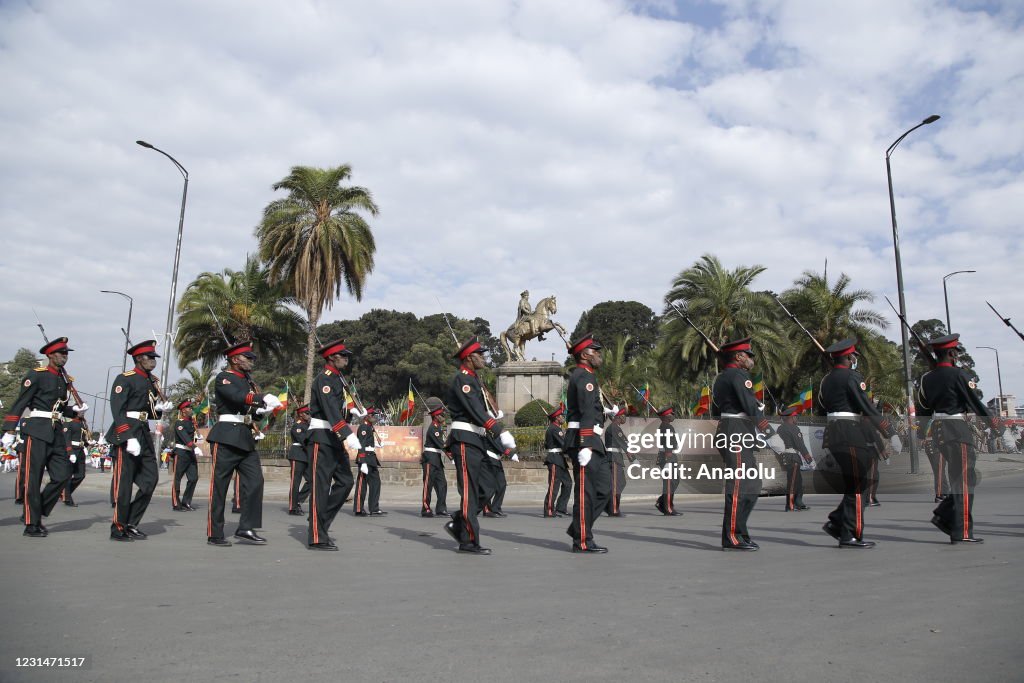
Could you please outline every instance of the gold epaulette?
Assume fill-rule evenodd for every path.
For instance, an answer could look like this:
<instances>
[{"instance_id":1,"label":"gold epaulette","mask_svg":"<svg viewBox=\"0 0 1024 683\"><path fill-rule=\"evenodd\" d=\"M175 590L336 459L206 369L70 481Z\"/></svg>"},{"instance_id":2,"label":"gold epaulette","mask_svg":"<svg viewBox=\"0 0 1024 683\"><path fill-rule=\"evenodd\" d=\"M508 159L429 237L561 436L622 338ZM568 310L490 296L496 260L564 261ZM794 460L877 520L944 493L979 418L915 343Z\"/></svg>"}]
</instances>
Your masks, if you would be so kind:
<instances>
[{"instance_id":1,"label":"gold epaulette","mask_svg":"<svg viewBox=\"0 0 1024 683\"><path fill-rule=\"evenodd\" d=\"M466 370L464 369L460 369L461 374L467 375L471 374Z\"/></svg>"},{"instance_id":2,"label":"gold epaulette","mask_svg":"<svg viewBox=\"0 0 1024 683\"><path fill-rule=\"evenodd\" d=\"M122 376L128 377L136 374L136 371L133 369L122 373Z\"/></svg>"},{"instance_id":3,"label":"gold epaulette","mask_svg":"<svg viewBox=\"0 0 1024 683\"><path fill-rule=\"evenodd\" d=\"M44 372L48 370L49 369L45 366L41 366L43 367L37 367L33 369L34 371L39 372Z\"/></svg>"},{"instance_id":4,"label":"gold epaulette","mask_svg":"<svg viewBox=\"0 0 1024 683\"><path fill-rule=\"evenodd\" d=\"M73 382L75 378L65 373L66 379L69 382Z\"/></svg>"}]
</instances>

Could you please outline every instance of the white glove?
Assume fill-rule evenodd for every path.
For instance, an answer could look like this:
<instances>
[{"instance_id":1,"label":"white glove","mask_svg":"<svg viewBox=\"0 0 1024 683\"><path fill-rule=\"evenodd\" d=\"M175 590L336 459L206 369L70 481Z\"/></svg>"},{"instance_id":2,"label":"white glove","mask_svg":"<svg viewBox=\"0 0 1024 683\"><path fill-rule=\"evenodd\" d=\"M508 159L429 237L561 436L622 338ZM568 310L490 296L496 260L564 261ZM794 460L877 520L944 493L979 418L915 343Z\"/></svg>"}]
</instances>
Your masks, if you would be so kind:
<instances>
[{"instance_id":1,"label":"white glove","mask_svg":"<svg viewBox=\"0 0 1024 683\"><path fill-rule=\"evenodd\" d=\"M358 408L354 406L350 410L350 415L357 419L361 419L366 417L369 411L363 410L362 411Z\"/></svg>"},{"instance_id":2,"label":"white glove","mask_svg":"<svg viewBox=\"0 0 1024 683\"><path fill-rule=\"evenodd\" d=\"M71 464L75 464L77 462L77 458L76 454L73 453L69 455L69 460Z\"/></svg>"},{"instance_id":3,"label":"white glove","mask_svg":"<svg viewBox=\"0 0 1024 683\"><path fill-rule=\"evenodd\" d=\"M890 440L890 444L893 454L899 454L902 450L903 446L902 441L898 435L894 435Z\"/></svg>"},{"instance_id":4,"label":"white glove","mask_svg":"<svg viewBox=\"0 0 1024 683\"><path fill-rule=\"evenodd\" d=\"M259 441L265 438L267 434L260 432L254 434L254 439L255 441Z\"/></svg>"},{"instance_id":5,"label":"white glove","mask_svg":"<svg viewBox=\"0 0 1024 683\"><path fill-rule=\"evenodd\" d=\"M72 407L74 412L80 414L86 411L89 407L87 403L83 403L81 406L76 405Z\"/></svg>"},{"instance_id":6,"label":"white glove","mask_svg":"<svg viewBox=\"0 0 1024 683\"><path fill-rule=\"evenodd\" d=\"M166 412L171 411L175 408L175 404L170 401L164 401L156 406L159 411Z\"/></svg>"},{"instance_id":7,"label":"white glove","mask_svg":"<svg viewBox=\"0 0 1024 683\"><path fill-rule=\"evenodd\" d=\"M503 419L504 415L503 411L499 409L495 415L494 416L494 420L499 420Z\"/></svg>"},{"instance_id":8,"label":"white glove","mask_svg":"<svg viewBox=\"0 0 1024 683\"><path fill-rule=\"evenodd\" d=\"M126 449L130 455L135 456L140 455L141 451L141 443L134 437L129 439L126 443Z\"/></svg>"},{"instance_id":9,"label":"white glove","mask_svg":"<svg viewBox=\"0 0 1024 683\"><path fill-rule=\"evenodd\" d=\"M368 466L366 463L362 463L359 468L360 472L365 475L368 474L369 470Z\"/></svg>"},{"instance_id":10,"label":"white glove","mask_svg":"<svg viewBox=\"0 0 1024 683\"><path fill-rule=\"evenodd\" d=\"M620 411L618 406L613 404L613 405L609 407L604 409L604 414L607 416L612 417Z\"/></svg>"},{"instance_id":11,"label":"white glove","mask_svg":"<svg viewBox=\"0 0 1024 683\"><path fill-rule=\"evenodd\" d=\"M581 467L586 467L590 461L592 456L592 449L588 448L584 448L579 451L578 456L578 462Z\"/></svg>"},{"instance_id":12,"label":"white glove","mask_svg":"<svg viewBox=\"0 0 1024 683\"><path fill-rule=\"evenodd\" d=\"M490 458L501 461L500 460L500 455L489 450L487 450L486 453Z\"/></svg>"},{"instance_id":13,"label":"white glove","mask_svg":"<svg viewBox=\"0 0 1024 683\"><path fill-rule=\"evenodd\" d=\"M500 441L503 446L508 449L512 450L516 450L516 443L514 438L512 434L507 431L503 431L500 436Z\"/></svg>"},{"instance_id":14,"label":"white glove","mask_svg":"<svg viewBox=\"0 0 1024 683\"><path fill-rule=\"evenodd\" d=\"M355 434L351 433L344 441L345 446L352 451L357 451L361 448L361 444Z\"/></svg>"},{"instance_id":15,"label":"white glove","mask_svg":"<svg viewBox=\"0 0 1024 683\"><path fill-rule=\"evenodd\" d=\"M511 461L514 462L519 462L519 457L517 453L514 453L511 457Z\"/></svg>"},{"instance_id":16,"label":"white glove","mask_svg":"<svg viewBox=\"0 0 1024 683\"><path fill-rule=\"evenodd\" d=\"M15 442L15 435L12 433L5 433L0 441L0 445L1 443L4 448L10 448Z\"/></svg>"},{"instance_id":17,"label":"white glove","mask_svg":"<svg viewBox=\"0 0 1024 683\"><path fill-rule=\"evenodd\" d=\"M265 414L273 411L273 408L272 408L261 407L256 409L255 413L258 415L263 415Z\"/></svg>"},{"instance_id":18,"label":"white glove","mask_svg":"<svg viewBox=\"0 0 1024 683\"><path fill-rule=\"evenodd\" d=\"M203 454L202 450L197 446L192 450L194 450L194 454L197 456L202 456Z\"/></svg>"},{"instance_id":19,"label":"white glove","mask_svg":"<svg viewBox=\"0 0 1024 683\"><path fill-rule=\"evenodd\" d=\"M777 433L770 437L766 441L768 448L776 452L781 452L785 450L785 444L781 437Z\"/></svg>"},{"instance_id":20,"label":"white glove","mask_svg":"<svg viewBox=\"0 0 1024 683\"><path fill-rule=\"evenodd\" d=\"M265 407L271 410L282 406L282 404L278 397L271 394L267 394L263 396L263 402Z\"/></svg>"}]
</instances>

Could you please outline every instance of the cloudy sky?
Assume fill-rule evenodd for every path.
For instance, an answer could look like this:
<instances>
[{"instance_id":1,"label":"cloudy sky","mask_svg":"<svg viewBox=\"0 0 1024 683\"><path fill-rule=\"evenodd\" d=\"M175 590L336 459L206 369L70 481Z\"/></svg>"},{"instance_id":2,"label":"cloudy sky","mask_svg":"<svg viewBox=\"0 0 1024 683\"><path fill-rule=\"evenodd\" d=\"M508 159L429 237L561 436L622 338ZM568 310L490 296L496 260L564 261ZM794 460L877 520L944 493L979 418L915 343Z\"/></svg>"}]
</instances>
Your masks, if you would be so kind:
<instances>
[{"instance_id":1,"label":"cloudy sky","mask_svg":"<svg viewBox=\"0 0 1024 683\"><path fill-rule=\"evenodd\" d=\"M520 290L559 296L558 320L571 329L582 311L605 299L636 299L658 310L671 278L706 252L717 254L728 267L758 263L769 268L755 284L781 291L806 269L848 272L855 286L897 298L884 154L891 141L932 113L942 120L913 132L891 157L910 319L944 317L942 279L951 270L978 270L949 279L951 318L975 357L987 396L997 394L994 355L974 345L999 347L1005 391L1024 399L1024 344L985 307L986 298L1024 327L1020 280L1024 131L1018 116L1024 97L1024 6L1015 2L768 1L482 0L331 2L190 1L150 3L95 0L87 3L6 0L0 7L2 145L0 359L40 344L33 307L52 335L69 335L76 350L69 367L84 391L100 392L109 366L121 366L119 330L126 320L126 301L98 290L117 289L134 297L133 337L164 329L183 179L167 159L133 143L143 138L177 158L190 172L178 294L199 272L240 267L255 244L253 230L278 181L295 165L353 165L355 183L370 188L382 212L374 222L378 261L361 302L342 299L324 320L353 318L378 307L430 314L442 304L460 316L488 318L495 332L512 322ZM547 359L558 347L553 341L528 346L528 354Z\"/></svg>"}]
</instances>

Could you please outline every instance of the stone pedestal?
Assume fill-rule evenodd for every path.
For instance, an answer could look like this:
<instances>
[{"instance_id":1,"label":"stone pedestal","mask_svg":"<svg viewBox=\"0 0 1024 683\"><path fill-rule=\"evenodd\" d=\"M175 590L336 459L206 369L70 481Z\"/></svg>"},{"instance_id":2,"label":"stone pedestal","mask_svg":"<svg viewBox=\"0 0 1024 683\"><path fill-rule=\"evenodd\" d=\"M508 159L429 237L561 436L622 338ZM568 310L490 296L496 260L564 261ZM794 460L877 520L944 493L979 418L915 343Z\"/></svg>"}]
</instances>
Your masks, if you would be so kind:
<instances>
[{"instance_id":1,"label":"stone pedestal","mask_svg":"<svg viewBox=\"0 0 1024 683\"><path fill-rule=\"evenodd\" d=\"M556 407L560 400L566 372L560 363L551 361L509 361L497 368L497 398L498 408L506 414L505 423L512 424L515 412L535 398L545 401Z\"/></svg>"}]
</instances>

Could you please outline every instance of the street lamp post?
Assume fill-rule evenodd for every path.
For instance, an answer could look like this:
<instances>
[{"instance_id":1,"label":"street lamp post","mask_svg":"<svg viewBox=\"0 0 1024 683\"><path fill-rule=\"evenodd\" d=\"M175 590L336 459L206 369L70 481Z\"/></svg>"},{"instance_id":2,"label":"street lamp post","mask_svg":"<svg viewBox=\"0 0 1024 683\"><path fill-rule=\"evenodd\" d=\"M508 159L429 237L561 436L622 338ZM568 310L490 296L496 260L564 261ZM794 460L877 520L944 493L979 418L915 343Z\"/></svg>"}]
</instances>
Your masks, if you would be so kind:
<instances>
[{"instance_id":1,"label":"street lamp post","mask_svg":"<svg viewBox=\"0 0 1024 683\"><path fill-rule=\"evenodd\" d=\"M126 371L126 362L128 349L130 348L129 343L131 332L131 325L133 305L133 298L130 296L122 292L111 290L99 290L103 293L115 294L121 296L129 301L129 308L127 324L125 331L125 352L122 364L122 372Z\"/></svg>"},{"instance_id":2,"label":"street lamp post","mask_svg":"<svg viewBox=\"0 0 1024 683\"><path fill-rule=\"evenodd\" d=\"M1000 418L1004 416L1003 390L1001 380L1001 373L998 350L994 347L986 346L979 346L976 348L982 348L994 351L996 359L997 369L997 375L999 391L999 396L997 400L998 411Z\"/></svg>"},{"instance_id":3,"label":"street lamp post","mask_svg":"<svg viewBox=\"0 0 1024 683\"><path fill-rule=\"evenodd\" d=\"M163 363L161 377L165 386L169 386L169 380L168 376L170 359L173 343L172 332L176 293L185 210L189 178L187 170L171 155L143 140L137 140L136 144L155 151L167 157L175 166L183 176L184 182L180 211L179 222L173 268L170 293L164 339L167 346L163 350Z\"/></svg>"},{"instance_id":4,"label":"street lamp post","mask_svg":"<svg viewBox=\"0 0 1024 683\"><path fill-rule=\"evenodd\" d=\"M109 403L109 399L110 385L109 378L110 370L118 367L117 365L113 365L108 367L104 387L104 391L108 392L102 400L106 401L107 406L105 406L110 408L110 418L112 422L112 408ZM124 366L122 363L122 373Z\"/></svg>"},{"instance_id":5,"label":"street lamp post","mask_svg":"<svg viewBox=\"0 0 1024 683\"><path fill-rule=\"evenodd\" d=\"M932 115L905 132L888 147L885 155L891 215L900 315L907 320L903 277L891 171L890 155L904 138L919 127L933 123L939 119L939 115ZM913 398L913 387L908 333L905 325L901 325L901 337L903 354L904 376L908 410L907 415L908 437L909 437L911 473L918 473L919 456L914 421L916 414Z\"/></svg>"},{"instance_id":6,"label":"street lamp post","mask_svg":"<svg viewBox=\"0 0 1024 683\"><path fill-rule=\"evenodd\" d=\"M943 278L943 286L947 327L946 330L946 334L952 334L948 297L947 284L947 279L957 274L966 273L975 273L975 270L959 270L945 275Z\"/></svg>"}]
</instances>

